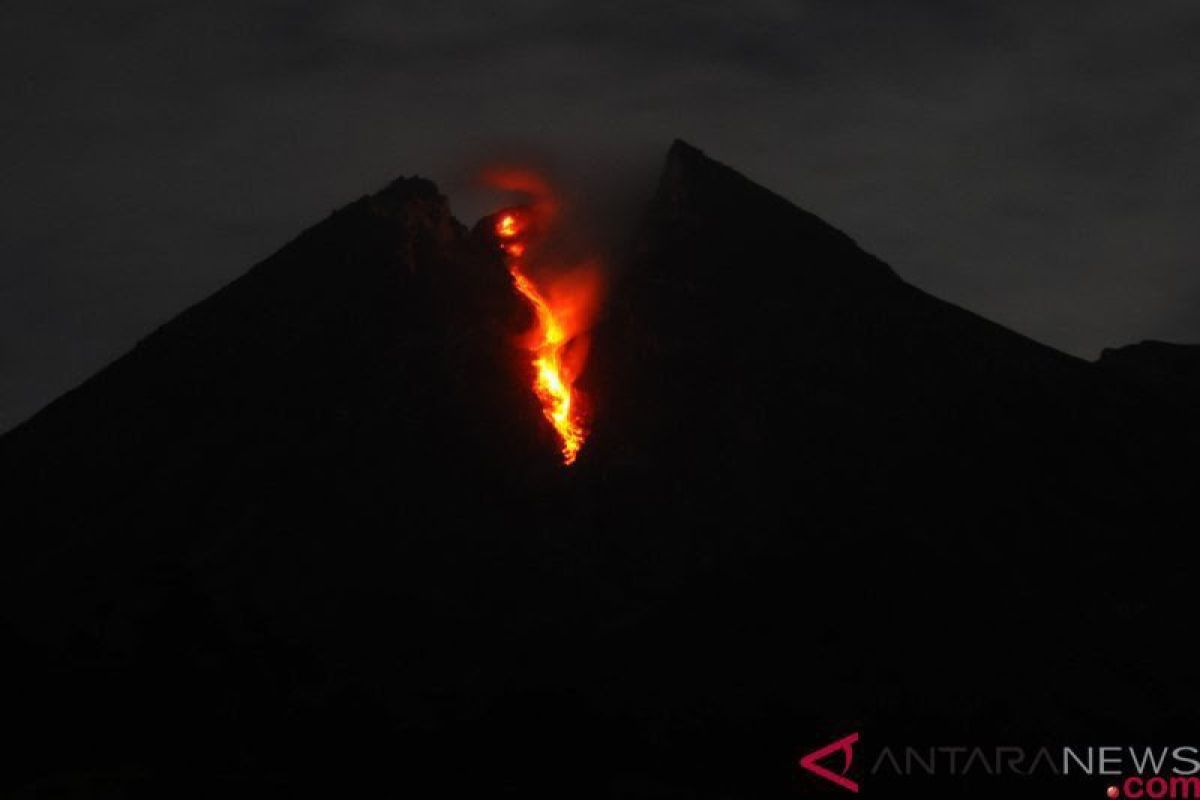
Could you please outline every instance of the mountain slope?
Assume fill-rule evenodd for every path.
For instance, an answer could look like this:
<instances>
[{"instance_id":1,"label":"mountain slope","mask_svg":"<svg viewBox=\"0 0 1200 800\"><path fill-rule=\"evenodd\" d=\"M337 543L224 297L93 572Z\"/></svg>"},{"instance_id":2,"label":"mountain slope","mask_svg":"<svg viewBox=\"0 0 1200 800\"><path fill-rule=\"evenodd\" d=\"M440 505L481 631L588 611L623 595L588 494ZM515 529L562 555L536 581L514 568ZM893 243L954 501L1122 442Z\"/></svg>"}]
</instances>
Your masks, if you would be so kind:
<instances>
[{"instance_id":1,"label":"mountain slope","mask_svg":"<svg viewBox=\"0 0 1200 800\"><path fill-rule=\"evenodd\" d=\"M842 729L927 741L1169 735L1195 700L1195 680L1167 654L1136 655L1110 645L1180 626L1187 565L1176 557L1195 426L1185 413L1093 365L1068 357L915 289L839 231L678 141L632 245L617 271L583 384L596 403L595 429L577 464L566 470L527 386L527 358L513 343L528 319L491 242L457 223L431 183L405 179L334 214L231 285L161 328L127 356L1 440L7 637L22 656L11 704L30 735L9 783L128 764L157 792L318 794L378 786L451 798L471 791L553 797L786 796L795 790L794 754Z\"/></svg>"}]
</instances>

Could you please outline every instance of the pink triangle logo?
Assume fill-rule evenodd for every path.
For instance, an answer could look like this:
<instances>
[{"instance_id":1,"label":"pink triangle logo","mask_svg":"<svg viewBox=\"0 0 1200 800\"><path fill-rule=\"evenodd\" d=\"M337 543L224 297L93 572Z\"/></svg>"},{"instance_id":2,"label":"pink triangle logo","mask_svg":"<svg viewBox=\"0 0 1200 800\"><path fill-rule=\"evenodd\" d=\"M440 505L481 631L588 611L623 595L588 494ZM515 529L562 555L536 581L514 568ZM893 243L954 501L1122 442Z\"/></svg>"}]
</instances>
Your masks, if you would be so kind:
<instances>
[{"instance_id":1,"label":"pink triangle logo","mask_svg":"<svg viewBox=\"0 0 1200 800\"><path fill-rule=\"evenodd\" d=\"M856 732L808 754L802 757L799 761L801 767L843 788L855 793L859 792L859 784L845 776L853 763L853 745L859 741L859 734ZM833 754L839 752L843 755L843 763L840 773L836 773L819 764L820 761Z\"/></svg>"}]
</instances>

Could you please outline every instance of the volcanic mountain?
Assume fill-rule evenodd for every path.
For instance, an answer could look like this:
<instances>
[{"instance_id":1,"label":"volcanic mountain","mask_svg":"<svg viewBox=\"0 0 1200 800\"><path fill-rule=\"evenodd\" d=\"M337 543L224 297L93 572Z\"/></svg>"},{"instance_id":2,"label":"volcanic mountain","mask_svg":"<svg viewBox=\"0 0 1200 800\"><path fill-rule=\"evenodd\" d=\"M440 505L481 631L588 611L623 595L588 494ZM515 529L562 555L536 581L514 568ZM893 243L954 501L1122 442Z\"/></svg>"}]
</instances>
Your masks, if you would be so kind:
<instances>
[{"instance_id":1,"label":"volcanic mountain","mask_svg":"<svg viewBox=\"0 0 1200 800\"><path fill-rule=\"evenodd\" d=\"M1182 736L1200 708L1194 674L1170 644L1192 625L1187 610L1196 416L1170 387L1191 380L1157 358L1150 372L1072 358L920 291L836 229L680 141L616 270L581 383L596 409L590 440L569 468L527 385L528 358L513 342L530 317L485 226L460 225L432 182L409 177L337 211L228 286L158 329L122 358L0 440L3 623L11 677L2 685L9 727L25 732L0 782L25 797L348 795L352 791L430 796L782 798L812 789L795 758L853 730L878 741L1041 745ZM961 783L921 790L961 797Z\"/></svg>"}]
</instances>

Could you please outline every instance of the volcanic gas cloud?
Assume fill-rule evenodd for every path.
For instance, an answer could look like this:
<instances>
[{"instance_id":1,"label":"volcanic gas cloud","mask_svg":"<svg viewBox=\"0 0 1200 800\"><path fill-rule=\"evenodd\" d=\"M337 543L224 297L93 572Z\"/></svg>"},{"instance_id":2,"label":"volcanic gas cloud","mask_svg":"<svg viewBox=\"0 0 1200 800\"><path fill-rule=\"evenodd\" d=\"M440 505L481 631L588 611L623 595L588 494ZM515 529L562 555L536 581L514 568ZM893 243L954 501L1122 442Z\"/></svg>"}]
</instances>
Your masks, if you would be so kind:
<instances>
[{"instance_id":1,"label":"volcanic gas cloud","mask_svg":"<svg viewBox=\"0 0 1200 800\"><path fill-rule=\"evenodd\" d=\"M600 298L600 273L595 259L586 259L579 263L564 262L550 244L561 221L560 205L546 181L532 171L515 169L491 170L485 177L494 187L526 194L530 200L528 204L507 208L494 215L494 233L503 251L515 290L528 302L534 314L534 324L520 342L532 355L531 389L541 404L544 416L559 436L563 461L568 466L574 463L589 434L590 412L588 400L575 385L585 365L589 343L588 331Z\"/></svg>"}]
</instances>

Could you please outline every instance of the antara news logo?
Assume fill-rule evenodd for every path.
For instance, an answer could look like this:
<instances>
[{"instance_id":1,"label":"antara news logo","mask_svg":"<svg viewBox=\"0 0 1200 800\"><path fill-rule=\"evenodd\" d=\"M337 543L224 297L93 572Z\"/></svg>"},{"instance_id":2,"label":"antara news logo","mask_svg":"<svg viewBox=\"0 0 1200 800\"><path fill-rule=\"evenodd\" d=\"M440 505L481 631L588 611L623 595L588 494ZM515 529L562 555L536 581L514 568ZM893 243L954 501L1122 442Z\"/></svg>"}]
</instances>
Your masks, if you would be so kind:
<instances>
[{"instance_id":1,"label":"antara news logo","mask_svg":"<svg viewBox=\"0 0 1200 800\"><path fill-rule=\"evenodd\" d=\"M1134 747L1130 746L1043 747L991 746L948 745L944 746L883 746L867 760L859 756L860 766L867 765L860 779L866 784L874 776L909 777L943 776L1092 777L1105 779L1101 790L1108 799L1153 800L1188 798L1200 799L1200 748L1193 746ZM798 764L805 778L858 794L861 787L855 766L860 734L855 732L799 757Z\"/></svg>"}]
</instances>

